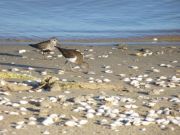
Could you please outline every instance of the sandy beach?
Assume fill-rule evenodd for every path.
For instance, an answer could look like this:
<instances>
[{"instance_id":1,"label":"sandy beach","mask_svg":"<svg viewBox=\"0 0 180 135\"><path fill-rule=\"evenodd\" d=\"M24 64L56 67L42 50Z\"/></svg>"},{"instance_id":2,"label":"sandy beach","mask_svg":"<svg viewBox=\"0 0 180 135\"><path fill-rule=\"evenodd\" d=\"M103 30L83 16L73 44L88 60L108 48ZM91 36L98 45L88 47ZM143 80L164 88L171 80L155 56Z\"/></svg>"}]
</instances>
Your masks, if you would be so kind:
<instances>
[{"instance_id":1,"label":"sandy beach","mask_svg":"<svg viewBox=\"0 0 180 135\"><path fill-rule=\"evenodd\" d=\"M56 50L53 54L47 55L45 60L41 53L27 45L4 45L0 43L0 73L26 74L35 78L31 81L27 79L17 79L16 77L0 76L0 135L28 135L32 134L37 135L43 134L58 135L62 134L71 135L125 135L180 135L180 95L179 91L180 85L180 46L160 46L155 44L151 46L137 45L129 45L99 46L74 46L62 45L66 48L74 48L80 50L84 55L85 61L88 61L90 67L88 73L84 73L74 64L74 72L69 71L69 66L64 66L65 58ZM42 89L22 91L15 91L11 88L6 87L6 83L20 83L25 85L23 86L32 85L33 87L48 76L58 77L59 82L69 83L73 82L73 86L62 90L40 88ZM101 84L107 85L107 88L90 89L94 83L96 87ZM74 84L82 82L82 87L74 88ZM111 85L116 86L118 84L119 88L107 89ZM89 84L83 87L84 83Z\"/></svg>"}]
</instances>

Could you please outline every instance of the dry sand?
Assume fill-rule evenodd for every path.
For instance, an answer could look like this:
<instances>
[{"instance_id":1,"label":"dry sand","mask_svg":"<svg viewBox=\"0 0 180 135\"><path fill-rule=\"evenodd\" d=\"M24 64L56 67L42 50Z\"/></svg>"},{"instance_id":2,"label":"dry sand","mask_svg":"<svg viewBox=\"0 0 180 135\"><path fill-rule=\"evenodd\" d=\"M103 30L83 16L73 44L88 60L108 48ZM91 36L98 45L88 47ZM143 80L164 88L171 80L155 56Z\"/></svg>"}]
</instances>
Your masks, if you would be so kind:
<instances>
[{"instance_id":1,"label":"dry sand","mask_svg":"<svg viewBox=\"0 0 180 135\"><path fill-rule=\"evenodd\" d=\"M77 70L74 72L66 71L62 74L58 74L60 69L64 66L65 59L61 56L57 57L60 53L56 51L52 58L50 57L44 60L42 55L29 46L9 45L0 45L0 68L2 71L6 70L21 73L25 73L40 78L44 78L45 74L58 77L61 80L69 82L83 82L100 83L104 79L112 81L104 83L118 84L124 87L120 90L94 90L82 89L76 90L70 89L59 91L47 91L43 90L34 92L30 91L11 92L7 91L0 94L0 122L0 134L5 135L11 135L15 134L20 135L35 135L46 134L57 135L61 134L74 135L91 135L95 134L106 135L139 135L143 134L150 135L180 135L180 95L179 91L180 65L180 46L145 46L139 45L135 46L67 46L67 48L75 48L84 53L85 59L90 64L89 75ZM136 117L146 118L150 110L160 111L157 118L152 122L142 124L138 125L132 123L135 121L128 121L130 117L127 117L135 112L140 115ZM101 104L109 106L111 110L115 108L118 112L107 114L107 112L99 116L95 116ZM50 125L43 125L43 121L51 114L57 114ZM113 125L113 122L122 117L122 113L126 115L127 121L121 121L121 125ZM88 105L92 107L90 111L94 110L93 114L94 118L86 118L85 116L89 108L87 107ZM73 110L83 106L78 101L83 101L88 104L85 105L87 108L78 112ZM71 127L64 124L69 120L72 120L76 124ZM35 125L30 125L29 117L34 117L38 120L34 120ZM83 119L89 121L83 125L77 123ZM7 81L11 81L22 82L22 80L12 79L4 79ZM171 117L179 121L175 124L169 120ZM157 120L165 118L165 122L164 122L157 124ZM29 101L25 104L19 104L20 99L21 100ZM23 53L19 53L19 50L23 50L23 49L27 51ZM176 76L175 81L171 81L173 76ZM157 82L162 82L161 86L158 86ZM147 50L140 51L138 50L143 48ZM136 105L133 107L126 106L126 105ZM118 100L112 99L115 97L119 98ZM16 112L18 113L13 115L12 112ZM83 98L85 95L90 97ZM130 82L126 82L129 78ZM129 110L134 110L133 113ZM158 80L159 76L162 78ZM68 66L64 68L68 69ZM102 101L98 98L102 98ZM91 99L93 103L90 102Z\"/></svg>"}]
</instances>

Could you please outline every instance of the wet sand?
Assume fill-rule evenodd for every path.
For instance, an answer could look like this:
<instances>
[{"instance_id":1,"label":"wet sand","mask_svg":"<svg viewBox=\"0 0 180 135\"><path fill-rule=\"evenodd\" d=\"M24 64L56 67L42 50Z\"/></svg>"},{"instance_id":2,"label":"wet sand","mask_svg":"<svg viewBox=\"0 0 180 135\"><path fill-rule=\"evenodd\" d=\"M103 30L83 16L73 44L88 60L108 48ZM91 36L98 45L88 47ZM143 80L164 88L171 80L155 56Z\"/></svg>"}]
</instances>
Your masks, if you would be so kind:
<instances>
[{"instance_id":1,"label":"wet sand","mask_svg":"<svg viewBox=\"0 0 180 135\"><path fill-rule=\"evenodd\" d=\"M0 102L0 129L0 133L8 135L16 134L20 135L29 134L52 134L56 135L63 134L72 135L76 134L83 135L81 134L90 135L94 134L107 135L134 135L145 134L150 135L154 134L163 135L167 134L176 135L180 134L180 105L179 107L180 97L179 91L180 83L180 46L159 46L155 45L151 46L136 45L132 46L125 45L115 46L63 46L67 48L75 48L80 50L85 55L85 60L90 64L89 74L82 73L77 67L74 72L68 71L68 66L64 67L67 71L63 72L62 70L65 60L58 51L44 59L42 55L34 49L28 46L13 45L5 45L1 44L0 57L0 67L1 71L6 72L5 70L23 74L25 73L41 79L47 75L56 76L62 81L71 82L104 83L114 83L122 86L122 90L96 90L80 89L78 90L70 89L59 91L45 91L47 90L13 92L5 91L5 93L1 87ZM8 81L22 82L22 80L10 79L0 79ZM23 53L19 53L19 50L27 50ZM19 102L23 100L27 102ZM52 116L53 113L57 115ZM152 118L150 121L148 118Z\"/></svg>"}]
</instances>

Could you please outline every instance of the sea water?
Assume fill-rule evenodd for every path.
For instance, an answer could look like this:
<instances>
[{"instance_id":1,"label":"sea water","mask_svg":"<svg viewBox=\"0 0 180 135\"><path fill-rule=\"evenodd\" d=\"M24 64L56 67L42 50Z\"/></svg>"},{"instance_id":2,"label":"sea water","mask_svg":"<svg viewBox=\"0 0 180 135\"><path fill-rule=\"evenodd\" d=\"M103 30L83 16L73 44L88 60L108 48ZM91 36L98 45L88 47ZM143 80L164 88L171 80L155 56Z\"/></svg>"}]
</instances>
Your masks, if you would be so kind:
<instances>
[{"instance_id":1,"label":"sea water","mask_svg":"<svg viewBox=\"0 0 180 135\"><path fill-rule=\"evenodd\" d=\"M180 0L0 0L0 38L8 38L15 37L19 38L23 37L28 38L41 38L52 37L54 36L64 38L107 38L128 37L132 37L154 35L180 35Z\"/></svg>"}]
</instances>

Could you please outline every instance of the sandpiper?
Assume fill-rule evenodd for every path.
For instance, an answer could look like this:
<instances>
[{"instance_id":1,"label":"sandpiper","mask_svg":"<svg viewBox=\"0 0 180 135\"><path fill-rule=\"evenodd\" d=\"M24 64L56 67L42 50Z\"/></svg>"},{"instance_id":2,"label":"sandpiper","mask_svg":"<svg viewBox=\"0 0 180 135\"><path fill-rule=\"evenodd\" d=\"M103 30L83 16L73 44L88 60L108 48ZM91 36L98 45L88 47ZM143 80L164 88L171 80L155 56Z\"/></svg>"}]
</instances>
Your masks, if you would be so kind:
<instances>
[{"instance_id":1,"label":"sandpiper","mask_svg":"<svg viewBox=\"0 0 180 135\"><path fill-rule=\"evenodd\" d=\"M33 47L34 48L38 49L43 52L42 53L43 55L45 55L43 54L48 53L54 50L56 45L58 45L56 44L60 42L55 38L52 38L51 39L35 44L30 44L29 46Z\"/></svg>"},{"instance_id":2,"label":"sandpiper","mask_svg":"<svg viewBox=\"0 0 180 135\"><path fill-rule=\"evenodd\" d=\"M89 67L89 64L86 62L84 60L83 54L80 53L82 52L80 52L75 49L68 49L62 48L58 46L55 46L62 54L66 59L65 64L69 63L67 62L73 63L79 65L81 69L86 69L86 71ZM72 71L72 66L71 69Z\"/></svg>"}]
</instances>

